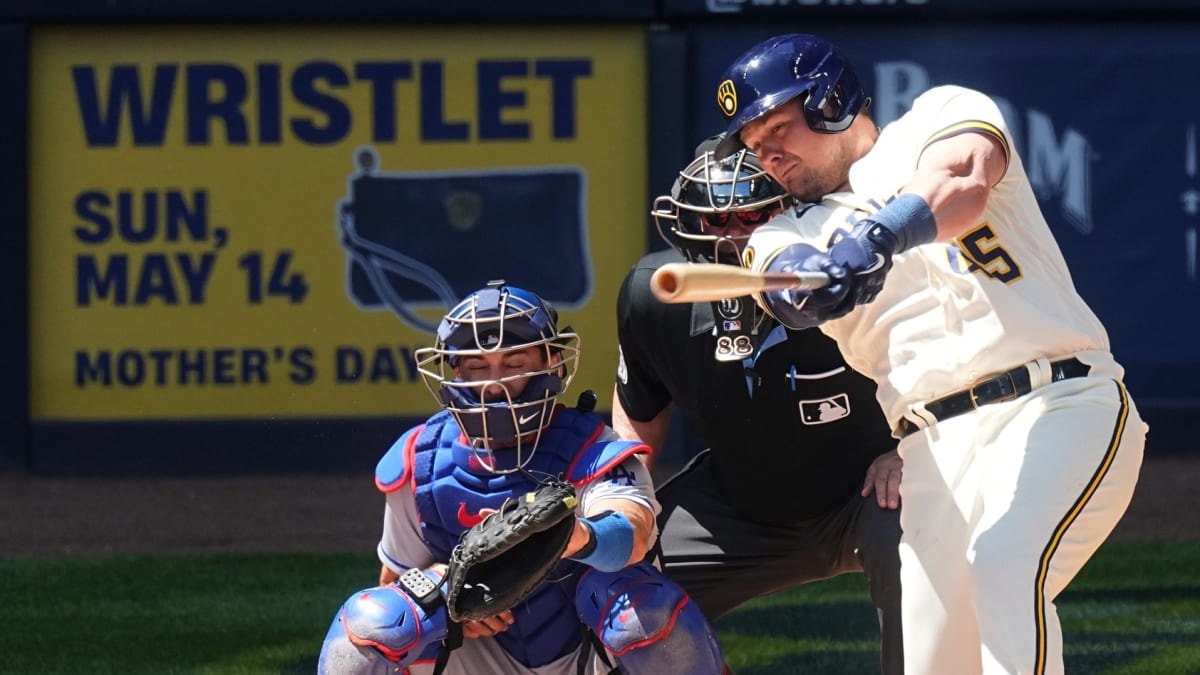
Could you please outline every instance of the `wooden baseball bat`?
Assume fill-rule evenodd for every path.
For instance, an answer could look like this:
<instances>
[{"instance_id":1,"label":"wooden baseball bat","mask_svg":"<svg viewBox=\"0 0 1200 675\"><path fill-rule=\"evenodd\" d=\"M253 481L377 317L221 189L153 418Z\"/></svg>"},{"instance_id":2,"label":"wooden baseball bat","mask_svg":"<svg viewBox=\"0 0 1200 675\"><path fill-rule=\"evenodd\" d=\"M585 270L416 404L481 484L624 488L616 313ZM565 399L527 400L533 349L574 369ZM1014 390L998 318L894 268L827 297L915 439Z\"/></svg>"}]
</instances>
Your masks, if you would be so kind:
<instances>
[{"instance_id":1,"label":"wooden baseball bat","mask_svg":"<svg viewBox=\"0 0 1200 675\"><path fill-rule=\"evenodd\" d=\"M829 276L822 272L805 272L789 273L761 272L726 264L704 263L668 263L659 268L652 276L650 281L652 293L663 303L711 302L728 298L742 297L756 292L787 289L819 289L829 284Z\"/></svg>"}]
</instances>

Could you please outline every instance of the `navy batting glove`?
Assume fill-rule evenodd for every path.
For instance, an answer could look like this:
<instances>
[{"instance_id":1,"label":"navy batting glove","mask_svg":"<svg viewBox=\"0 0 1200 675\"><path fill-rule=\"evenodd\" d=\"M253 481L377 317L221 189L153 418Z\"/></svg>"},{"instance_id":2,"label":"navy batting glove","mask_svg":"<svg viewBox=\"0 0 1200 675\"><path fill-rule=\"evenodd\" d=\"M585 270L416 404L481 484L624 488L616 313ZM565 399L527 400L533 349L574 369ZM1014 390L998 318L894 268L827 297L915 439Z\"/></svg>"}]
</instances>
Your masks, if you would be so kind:
<instances>
[{"instance_id":1,"label":"navy batting glove","mask_svg":"<svg viewBox=\"0 0 1200 675\"><path fill-rule=\"evenodd\" d=\"M845 296L849 289L846 283L849 276L847 270L836 262L827 254L808 244L799 243L790 245L782 251L768 264L766 271L790 273L822 271L830 277L830 284L823 288L815 290L788 289L764 292L764 297L771 312L784 326L794 329L803 329L815 327L830 319L841 317L849 310L838 312L845 303Z\"/></svg>"},{"instance_id":2,"label":"navy batting glove","mask_svg":"<svg viewBox=\"0 0 1200 675\"><path fill-rule=\"evenodd\" d=\"M834 244L829 253L830 258L848 271L847 291L844 297L847 312L855 306L872 302L882 288L887 273L892 265L892 257L896 251L895 238L885 227L872 220L862 220L848 234Z\"/></svg>"},{"instance_id":3,"label":"navy batting glove","mask_svg":"<svg viewBox=\"0 0 1200 675\"><path fill-rule=\"evenodd\" d=\"M847 305L835 309L847 314L854 306L872 302L881 290L895 254L912 247L934 241L937 234L936 221L927 203L919 195L903 193L870 218L859 221L851 231L832 246L829 252L830 258L849 272L848 289L844 299Z\"/></svg>"}]
</instances>

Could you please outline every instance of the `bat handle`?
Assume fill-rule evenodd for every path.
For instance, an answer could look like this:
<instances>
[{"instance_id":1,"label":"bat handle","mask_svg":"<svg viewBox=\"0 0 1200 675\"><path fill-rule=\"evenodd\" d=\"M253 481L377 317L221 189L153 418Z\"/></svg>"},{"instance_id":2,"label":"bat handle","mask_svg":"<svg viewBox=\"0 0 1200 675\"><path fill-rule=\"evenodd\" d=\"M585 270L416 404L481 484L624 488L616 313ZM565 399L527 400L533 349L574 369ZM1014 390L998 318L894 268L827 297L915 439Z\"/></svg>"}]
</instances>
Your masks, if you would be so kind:
<instances>
[{"instance_id":1,"label":"bat handle","mask_svg":"<svg viewBox=\"0 0 1200 675\"><path fill-rule=\"evenodd\" d=\"M828 286L831 280L827 273L818 271L811 272L775 273L764 273L762 290L766 291L790 289L805 290L816 290Z\"/></svg>"}]
</instances>

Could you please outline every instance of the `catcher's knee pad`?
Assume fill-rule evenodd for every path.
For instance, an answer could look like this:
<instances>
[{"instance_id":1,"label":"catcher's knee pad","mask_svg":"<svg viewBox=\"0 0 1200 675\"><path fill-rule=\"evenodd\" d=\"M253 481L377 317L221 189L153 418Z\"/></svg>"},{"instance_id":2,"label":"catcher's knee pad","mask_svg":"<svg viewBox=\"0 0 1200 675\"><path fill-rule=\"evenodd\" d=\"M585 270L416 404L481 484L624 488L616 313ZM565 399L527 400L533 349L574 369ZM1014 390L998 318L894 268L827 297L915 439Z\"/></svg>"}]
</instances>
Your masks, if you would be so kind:
<instances>
[{"instance_id":1,"label":"catcher's knee pad","mask_svg":"<svg viewBox=\"0 0 1200 675\"><path fill-rule=\"evenodd\" d=\"M443 606L428 610L400 586L388 585L362 590L351 596L338 611L327 633L318 662L318 674L323 675L372 675L376 673L391 673L421 658L434 658L447 631L447 616Z\"/></svg>"},{"instance_id":2,"label":"catcher's knee pad","mask_svg":"<svg viewBox=\"0 0 1200 675\"><path fill-rule=\"evenodd\" d=\"M681 588L648 563L639 563L614 572L589 571L581 578L576 594L576 606L582 621L597 635L604 646L615 658L623 673L630 675L658 675L662 673L687 673L697 675L718 675L724 671L723 654L711 627L697 606Z\"/></svg>"}]
</instances>

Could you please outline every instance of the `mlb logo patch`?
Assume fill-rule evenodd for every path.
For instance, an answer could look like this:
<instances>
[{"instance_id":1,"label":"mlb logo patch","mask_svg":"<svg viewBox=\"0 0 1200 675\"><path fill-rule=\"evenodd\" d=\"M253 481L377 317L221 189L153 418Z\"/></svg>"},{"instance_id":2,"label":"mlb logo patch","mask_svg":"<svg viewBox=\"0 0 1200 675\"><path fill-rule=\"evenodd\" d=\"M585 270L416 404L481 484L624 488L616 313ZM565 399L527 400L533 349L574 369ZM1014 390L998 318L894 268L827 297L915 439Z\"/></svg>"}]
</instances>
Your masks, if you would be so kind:
<instances>
[{"instance_id":1,"label":"mlb logo patch","mask_svg":"<svg viewBox=\"0 0 1200 675\"><path fill-rule=\"evenodd\" d=\"M850 413L850 407L848 395L844 394L840 394L823 399L800 401L799 408L803 425L816 425L830 423L848 417Z\"/></svg>"},{"instance_id":2,"label":"mlb logo patch","mask_svg":"<svg viewBox=\"0 0 1200 675\"><path fill-rule=\"evenodd\" d=\"M742 325L740 321L732 320L728 320L723 322L723 329L727 332L732 331L736 331L741 330Z\"/></svg>"}]
</instances>

